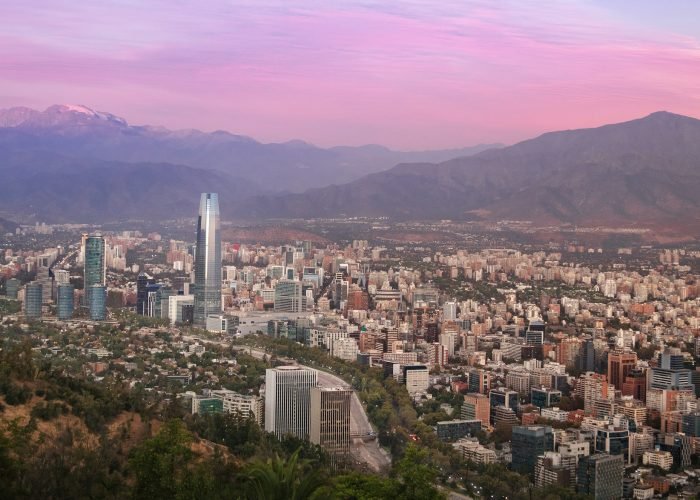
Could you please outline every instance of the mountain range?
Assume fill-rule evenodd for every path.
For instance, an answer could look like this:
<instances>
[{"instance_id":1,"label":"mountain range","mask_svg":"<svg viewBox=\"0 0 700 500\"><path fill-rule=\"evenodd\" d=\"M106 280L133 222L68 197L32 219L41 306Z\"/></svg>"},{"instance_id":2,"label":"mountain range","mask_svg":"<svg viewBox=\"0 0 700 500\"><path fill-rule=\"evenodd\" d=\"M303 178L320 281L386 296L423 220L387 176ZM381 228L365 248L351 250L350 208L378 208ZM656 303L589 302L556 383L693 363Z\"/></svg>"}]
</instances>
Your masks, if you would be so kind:
<instances>
[{"instance_id":1,"label":"mountain range","mask_svg":"<svg viewBox=\"0 0 700 500\"><path fill-rule=\"evenodd\" d=\"M400 152L376 145L349 147L320 148L299 140L282 143L265 144L248 137L223 131L207 133L196 130L171 130L161 127L129 125L125 120L107 112L99 112L82 105L54 105L43 111L20 107L0 111L0 148L15 151L43 151L83 160L105 160L130 163L171 163L217 172L247 181L250 190L276 192L282 191L299 192L311 188L352 181L364 175L390 168L398 163L420 161L437 162L481 151L498 145L491 144L459 149L415 152Z\"/></svg>"},{"instance_id":2,"label":"mountain range","mask_svg":"<svg viewBox=\"0 0 700 500\"><path fill-rule=\"evenodd\" d=\"M356 216L382 215L397 218L431 219L440 218L501 220L528 220L539 223L609 224L640 225L697 223L700 210L700 120L666 112L658 112L640 119L596 128L548 133L517 144L435 164L424 163L400 164L389 170L369 175L350 183L281 196L259 196L247 206L256 217Z\"/></svg>"},{"instance_id":3,"label":"mountain range","mask_svg":"<svg viewBox=\"0 0 700 500\"><path fill-rule=\"evenodd\" d=\"M56 105L42 112L20 107L0 112L0 174L3 180L0 215L18 221L13 215L50 221L100 221L130 218L169 218L194 215L199 192L212 190L221 193L223 216L239 218L297 218L339 216L383 216L406 219L437 219L524 220L546 224L578 224L698 227L700 176L700 120L661 111L639 119L595 128L552 132L508 147L483 145L465 149L418 152L396 152L380 146L321 148L299 141L270 145L227 132L173 131L158 127L133 126L111 113L97 112L83 106Z\"/></svg>"}]
</instances>

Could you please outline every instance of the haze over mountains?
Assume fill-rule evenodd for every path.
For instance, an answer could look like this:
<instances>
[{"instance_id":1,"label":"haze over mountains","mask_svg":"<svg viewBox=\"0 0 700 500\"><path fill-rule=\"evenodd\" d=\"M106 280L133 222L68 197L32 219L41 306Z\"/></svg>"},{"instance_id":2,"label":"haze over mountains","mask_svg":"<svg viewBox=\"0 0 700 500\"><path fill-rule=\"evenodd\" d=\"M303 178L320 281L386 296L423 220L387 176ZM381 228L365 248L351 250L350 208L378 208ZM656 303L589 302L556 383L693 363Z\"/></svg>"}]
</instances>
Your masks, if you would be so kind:
<instances>
[{"instance_id":1,"label":"haze over mountains","mask_svg":"<svg viewBox=\"0 0 700 500\"><path fill-rule=\"evenodd\" d=\"M682 219L695 223L700 208L700 120L664 112L658 112L637 120L597 128L548 133L515 145L437 164L402 164L383 172L373 174L343 185L311 190L306 193L273 197L263 196L248 206L257 217L290 216L309 217L321 213L329 215L383 215L402 218L472 218L530 220L540 223L563 223L644 225L671 221L676 224Z\"/></svg>"},{"instance_id":2,"label":"haze over mountains","mask_svg":"<svg viewBox=\"0 0 700 500\"><path fill-rule=\"evenodd\" d=\"M153 176L145 162L177 164L220 173L238 182L244 179L247 193L288 191L299 192L311 188L352 181L366 174L388 169L400 162L413 161L441 161L478 152L497 145L485 145L453 150L416 152L399 152L375 145L323 149L298 140L280 144L263 144L251 138L222 131L207 133L196 130L169 130L162 127L131 126L125 120L110 113L94 111L84 106L72 105L54 105L42 112L26 108L12 108L0 112L0 151L5 155L30 152L42 154L46 162L54 163L49 153L57 155L56 163L65 169L69 159L75 159L86 168L89 161L100 160L142 164L146 177ZM181 182L189 183L188 171L180 170ZM221 181L221 176L213 175L210 181L214 187ZM205 174L194 172L193 177L206 178ZM101 180L97 174L92 182Z\"/></svg>"},{"instance_id":3,"label":"haze over mountains","mask_svg":"<svg viewBox=\"0 0 700 500\"><path fill-rule=\"evenodd\" d=\"M379 146L320 148L298 141L281 144L265 144L226 132L172 131L155 127L129 125L121 118L80 106L53 106L42 112L19 107L0 112L0 174L4 180L0 214L16 213L52 221L95 221L125 218L169 218L192 215L199 191L220 191L224 216L246 218L281 218L346 216L387 216L399 218L513 219L547 223L642 225L684 221L695 225L700 204L700 120L661 111L637 120L590 129L554 132L504 148L481 146L457 150L410 153L392 151Z\"/></svg>"}]
</instances>

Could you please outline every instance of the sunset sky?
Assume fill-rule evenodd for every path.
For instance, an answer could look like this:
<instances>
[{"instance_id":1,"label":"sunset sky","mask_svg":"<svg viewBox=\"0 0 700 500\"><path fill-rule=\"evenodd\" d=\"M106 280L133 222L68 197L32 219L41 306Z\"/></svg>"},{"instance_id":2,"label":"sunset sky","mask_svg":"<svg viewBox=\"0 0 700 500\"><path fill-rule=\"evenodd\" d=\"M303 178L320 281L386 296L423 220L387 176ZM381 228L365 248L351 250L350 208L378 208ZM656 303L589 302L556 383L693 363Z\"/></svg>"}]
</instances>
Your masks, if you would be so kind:
<instances>
[{"instance_id":1,"label":"sunset sky","mask_svg":"<svg viewBox=\"0 0 700 500\"><path fill-rule=\"evenodd\" d=\"M483 142L513 142L550 130L585 127L626 120L663 109L700 118L700 3L696 0L534 0L344 1L266 2L261 0L151 1L0 0L0 108L22 105L42 109L54 103L77 103L121 116L134 124L162 125L171 128L224 129L268 142L301 139L323 146L378 143L402 150L465 146Z\"/></svg>"}]
</instances>

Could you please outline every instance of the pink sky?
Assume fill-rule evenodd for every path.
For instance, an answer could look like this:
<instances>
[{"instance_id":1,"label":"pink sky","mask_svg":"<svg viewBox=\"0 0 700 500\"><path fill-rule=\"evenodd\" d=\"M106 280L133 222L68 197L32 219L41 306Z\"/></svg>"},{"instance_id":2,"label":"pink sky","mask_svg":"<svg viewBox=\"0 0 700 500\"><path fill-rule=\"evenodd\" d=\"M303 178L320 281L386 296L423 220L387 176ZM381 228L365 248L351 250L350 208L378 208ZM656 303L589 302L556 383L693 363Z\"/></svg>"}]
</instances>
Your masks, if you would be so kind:
<instances>
[{"instance_id":1,"label":"pink sky","mask_svg":"<svg viewBox=\"0 0 700 500\"><path fill-rule=\"evenodd\" d=\"M23 105L42 109L54 103L78 103L125 117L131 123L208 130L224 129L268 142L298 138L321 145L378 143L405 150L462 146L483 142L512 142L551 130L583 127L630 119L663 109L700 118L700 29L686 20L700 18L699 2L679 2L582 0L346 2L180 1L173 0L76 2L67 0L0 1L3 28L0 32L0 107Z\"/></svg>"}]
</instances>

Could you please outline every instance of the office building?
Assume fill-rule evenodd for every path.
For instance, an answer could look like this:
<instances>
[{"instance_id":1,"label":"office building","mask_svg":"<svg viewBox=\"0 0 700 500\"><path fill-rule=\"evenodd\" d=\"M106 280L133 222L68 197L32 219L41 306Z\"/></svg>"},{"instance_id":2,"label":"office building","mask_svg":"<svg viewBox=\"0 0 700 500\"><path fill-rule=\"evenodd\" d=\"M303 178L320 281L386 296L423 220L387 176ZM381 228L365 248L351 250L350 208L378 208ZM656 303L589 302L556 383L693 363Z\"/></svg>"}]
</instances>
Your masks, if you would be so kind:
<instances>
[{"instance_id":1,"label":"office building","mask_svg":"<svg viewBox=\"0 0 700 500\"><path fill-rule=\"evenodd\" d=\"M519 396L517 392L500 387L499 388L490 390L489 393L489 398L491 409L491 417L492 423L494 423L495 409L498 407L502 407L516 412L519 405Z\"/></svg>"},{"instance_id":2,"label":"office building","mask_svg":"<svg viewBox=\"0 0 700 500\"><path fill-rule=\"evenodd\" d=\"M86 289L88 307L90 319L94 321L101 321L106 319L106 309L107 291L105 286L95 284Z\"/></svg>"},{"instance_id":3,"label":"office building","mask_svg":"<svg viewBox=\"0 0 700 500\"><path fill-rule=\"evenodd\" d=\"M429 373L428 368L424 365L405 365L403 369L404 382L406 386L407 390L410 395L414 395L418 393L426 392L429 386Z\"/></svg>"},{"instance_id":4,"label":"office building","mask_svg":"<svg viewBox=\"0 0 700 500\"><path fill-rule=\"evenodd\" d=\"M623 457L625 465L630 462L629 429L613 428L604 428L606 429L596 428L595 445L596 452L603 452L612 455L619 455Z\"/></svg>"},{"instance_id":5,"label":"office building","mask_svg":"<svg viewBox=\"0 0 700 500\"><path fill-rule=\"evenodd\" d=\"M194 295L173 295L168 298L168 317L172 326L179 324L187 323L187 317L186 308L190 307L190 312L194 305Z\"/></svg>"},{"instance_id":6,"label":"office building","mask_svg":"<svg viewBox=\"0 0 700 500\"><path fill-rule=\"evenodd\" d=\"M512 469L518 472L526 474L533 474L537 460L537 456L542 455L548 451L554 451L554 434L552 428L547 426L538 426L513 426L511 443L512 455Z\"/></svg>"},{"instance_id":7,"label":"office building","mask_svg":"<svg viewBox=\"0 0 700 500\"><path fill-rule=\"evenodd\" d=\"M309 439L310 421L311 389L317 386L317 371L312 369L299 366L282 366L266 370L265 405L265 431L274 433L279 437L290 435L303 439Z\"/></svg>"},{"instance_id":8,"label":"office building","mask_svg":"<svg viewBox=\"0 0 700 500\"><path fill-rule=\"evenodd\" d=\"M38 268L36 277L36 281L42 285L42 304L48 304L52 303L53 292L54 288L54 276L52 270L48 267L43 266Z\"/></svg>"},{"instance_id":9,"label":"office building","mask_svg":"<svg viewBox=\"0 0 700 500\"><path fill-rule=\"evenodd\" d=\"M60 284L57 288L57 317L61 320L67 320L72 318L74 307L74 287L70 284Z\"/></svg>"},{"instance_id":10,"label":"office building","mask_svg":"<svg viewBox=\"0 0 700 500\"><path fill-rule=\"evenodd\" d=\"M18 296L20 287L20 281L15 278L11 278L5 282L6 296L9 299L17 300Z\"/></svg>"},{"instance_id":11,"label":"office building","mask_svg":"<svg viewBox=\"0 0 700 500\"><path fill-rule=\"evenodd\" d=\"M608 382L613 385L616 389L621 390L623 389L623 385L630 373L635 369L637 361L637 356L635 352L629 351L616 350L609 353L608 356L608 372L607 374Z\"/></svg>"},{"instance_id":12,"label":"office building","mask_svg":"<svg viewBox=\"0 0 700 500\"><path fill-rule=\"evenodd\" d=\"M489 397L483 394L473 393L469 393L464 396L461 412L461 417L466 420L480 420L485 427L490 424L490 402Z\"/></svg>"},{"instance_id":13,"label":"office building","mask_svg":"<svg viewBox=\"0 0 700 500\"><path fill-rule=\"evenodd\" d=\"M455 441L466 436L475 436L482 428L482 422L479 420L451 420L447 421L441 421L436 423L436 432L439 439L443 441Z\"/></svg>"},{"instance_id":14,"label":"office building","mask_svg":"<svg viewBox=\"0 0 700 500\"><path fill-rule=\"evenodd\" d=\"M274 298L274 310L277 312L285 312L296 313L304 311L303 305L302 282L288 279L280 279L275 287Z\"/></svg>"},{"instance_id":15,"label":"office building","mask_svg":"<svg viewBox=\"0 0 700 500\"><path fill-rule=\"evenodd\" d=\"M619 455L611 455L603 453L580 458L577 470L577 492L581 494L589 495L597 500L610 500L622 498L623 492L624 459Z\"/></svg>"},{"instance_id":16,"label":"office building","mask_svg":"<svg viewBox=\"0 0 700 500\"><path fill-rule=\"evenodd\" d=\"M43 293L41 284L37 282L33 282L26 285L25 289L24 308L25 317L28 319L39 319L42 315Z\"/></svg>"},{"instance_id":17,"label":"office building","mask_svg":"<svg viewBox=\"0 0 700 500\"><path fill-rule=\"evenodd\" d=\"M562 392L558 390L550 389L544 387L538 388L531 388L531 403L541 409L558 405L561 400Z\"/></svg>"},{"instance_id":18,"label":"office building","mask_svg":"<svg viewBox=\"0 0 700 500\"><path fill-rule=\"evenodd\" d=\"M220 219L218 197L217 193L201 193L200 204L197 226L195 262L194 325L205 329L207 317L211 315L219 315L222 311L221 293L222 275L222 267L220 229Z\"/></svg>"},{"instance_id":19,"label":"office building","mask_svg":"<svg viewBox=\"0 0 700 500\"><path fill-rule=\"evenodd\" d=\"M136 313L140 315L148 315L148 289L149 285L155 285L155 279L145 273L140 273L137 277L136 283L137 287L136 298Z\"/></svg>"},{"instance_id":20,"label":"office building","mask_svg":"<svg viewBox=\"0 0 700 500\"><path fill-rule=\"evenodd\" d=\"M320 445L334 460L347 458L350 451L350 412L353 391L348 389L323 387L311 387L310 402L311 415L310 422L310 441L314 444Z\"/></svg>"},{"instance_id":21,"label":"office building","mask_svg":"<svg viewBox=\"0 0 700 500\"><path fill-rule=\"evenodd\" d=\"M691 370L684 368L683 356L679 348L667 348L660 354L659 367L651 368L648 389L675 390L690 390L695 391L695 387L692 383Z\"/></svg>"},{"instance_id":22,"label":"office building","mask_svg":"<svg viewBox=\"0 0 700 500\"><path fill-rule=\"evenodd\" d=\"M84 273L84 284L85 290L94 285L106 285L106 279L105 241L103 237L98 235L86 237L85 244Z\"/></svg>"}]
</instances>

